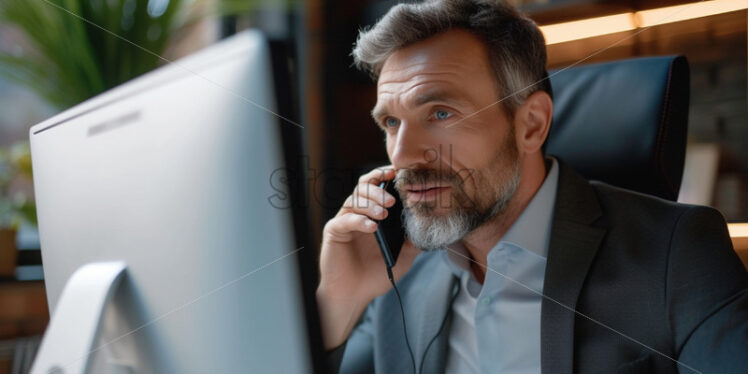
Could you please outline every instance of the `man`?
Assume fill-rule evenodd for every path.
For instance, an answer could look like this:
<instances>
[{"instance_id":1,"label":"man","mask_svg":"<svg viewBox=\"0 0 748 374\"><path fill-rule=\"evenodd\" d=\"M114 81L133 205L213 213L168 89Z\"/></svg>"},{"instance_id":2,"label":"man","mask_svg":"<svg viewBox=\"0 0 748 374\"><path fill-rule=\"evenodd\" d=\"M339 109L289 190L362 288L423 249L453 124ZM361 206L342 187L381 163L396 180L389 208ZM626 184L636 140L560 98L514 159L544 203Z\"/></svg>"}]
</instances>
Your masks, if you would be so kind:
<instances>
[{"instance_id":1,"label":"man","mask_svg":"<svg viewBox=\"0 0 748 374\"><path fill-rule=\"evenodd\" d=\"M585 180L560 161L542 154L552 117L552 102L546 77L544 39L535 25L507 5L492 1L454 0L395 6L373 29L361 33L353 53L357 66L371 73L377 81L377 103L371 114L384 133L391 166L366 173L337 215L325 225L320 263L321 277L317 293L325 341L335 367L342 373L531 373L748 372L748 275L732 249L722 216L711 208L682 205ZM404 223L407 239L394 270L399 295L393 291L373 233L395 199L377 187L381 181L394 179L404 206Z\"/></svg>"}]
</instances>

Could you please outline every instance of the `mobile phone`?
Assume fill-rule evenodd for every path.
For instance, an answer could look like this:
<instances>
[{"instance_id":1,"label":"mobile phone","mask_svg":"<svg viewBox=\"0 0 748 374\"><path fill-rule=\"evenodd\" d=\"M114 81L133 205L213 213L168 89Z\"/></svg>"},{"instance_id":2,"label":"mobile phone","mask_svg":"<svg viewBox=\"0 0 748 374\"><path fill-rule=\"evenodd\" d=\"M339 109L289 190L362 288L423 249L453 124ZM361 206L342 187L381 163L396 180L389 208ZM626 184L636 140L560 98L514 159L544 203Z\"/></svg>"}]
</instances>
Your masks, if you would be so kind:
<instances>
[{"instance_id":1,"label":"mobile phone","mask_svg":"<svg viewBox=\"0 0 748 374\"><path fill-rule=\"evenodd\" d=\"M394 197L396 202L392 207L388 208L388 214L385 219L377 221L378 225L375 236L386 265L391 269L395 264L402 247L405 239L405 235L401 217L403 206L398 193L395 189L394 180L382 182L379 186Z\"/></svg>"}]
</instances>

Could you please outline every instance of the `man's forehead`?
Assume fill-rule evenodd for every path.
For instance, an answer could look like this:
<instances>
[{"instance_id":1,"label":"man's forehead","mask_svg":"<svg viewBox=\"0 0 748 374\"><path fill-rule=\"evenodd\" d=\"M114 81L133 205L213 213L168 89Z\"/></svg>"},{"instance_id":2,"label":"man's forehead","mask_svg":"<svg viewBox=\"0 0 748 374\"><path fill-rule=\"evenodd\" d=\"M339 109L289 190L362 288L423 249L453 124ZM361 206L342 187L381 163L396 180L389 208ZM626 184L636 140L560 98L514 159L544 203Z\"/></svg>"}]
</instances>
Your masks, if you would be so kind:
<instances>
[{"instance_id":1,"label":"man's forehead","mask_svg":"<svg viewBox=\"0 0 748 374\"><path fill-rule=\"evenodd\" d=\"M388 101L405 99L404 103L415 106L430 101L455 101L470 95L468 91L474 90L485 91L477 87L464 87L467 82L475 82L478 77L478 86L486 83L486 79L493 79L487 53L484 44L472 34L459 28L438 35L397 50L388 57L383 65L377 81L377 104L372 112L375 117L379 114L387 113ZM490 90L495 89L492 83Z\"/></svg>"},{"instance_id":2,"label":"man's forehead","mask_svg":"<svg viewBox=\"0 0 748 374\"><path fill-rule=\"evenodd\" d=\"M395 51L385 60L377 81L377 93L384 93L394 90L402 91L402 89L428 82L463 82L471 76L483 74L491 74L488 58L484 45L479 39L467 31L455 29L413 44Z\"/></svg>"},{"instance_id":3,"label":"man's forehead","mask_svg":"<svg viewBox=\"0 0 748 374\"><path fill-rule=\"evenodd\" d=\"M377 90L378 94L385 94L409 92L418 92L438 89L445 86L453 86L461 80L463 73L459 68L449 69L445 66L439 67L432 64L422 64L418 66L413 66L409 68L396 71L390 71L386 74L382 74L377 82Z\"/></svg>"},{"instance_id":4,"label":"man's forehead","mask_svg":"<svg viewBox=\"0 0 748 374\"><path fill-rule=\"evenodd\" d=\"M452 29L396 50L386 59L381 70L380 75L394 71L403 71L403 69L416 69L425 65L437 67L441 65L482 65L487 63L487 53L485 45L478 37L463 29Z\"/></svg>"},{"instance_id":5,"label":"man's forehead","mask_svg":"<svg viewBox=\"0 0 748 374\"><path fill-rule=\"evenodd\" d=\"M416 80L421 81L432 79L448 78L451 76L457 76L463 73L465 65L459 61L453 60L429 60L409 63L395 64L386 65L382 70L377 81L377 86L380 86L393 83L399 83Z\"/></svg>"}]
</instances>

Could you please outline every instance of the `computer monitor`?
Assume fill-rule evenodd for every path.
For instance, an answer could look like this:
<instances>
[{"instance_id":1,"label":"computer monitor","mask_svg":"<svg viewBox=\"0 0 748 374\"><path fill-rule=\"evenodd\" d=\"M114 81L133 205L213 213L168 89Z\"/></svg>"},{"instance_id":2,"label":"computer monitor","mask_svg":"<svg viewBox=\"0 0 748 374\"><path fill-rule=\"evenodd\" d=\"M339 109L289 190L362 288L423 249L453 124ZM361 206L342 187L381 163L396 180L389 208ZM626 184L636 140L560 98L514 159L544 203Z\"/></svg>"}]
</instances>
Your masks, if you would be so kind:
<instances>
[{"instance_id":1,"label":"computer monitor","mask_svg":"<svg viewBox=\"0 0 748 374\"><path fill-rule=\"evenodd\" d=\"M259 32L249 31L234 36L185 59L179 60L87 101L31 128L30 137L43 266L51 319L33 368L34 372L211 373L312 373L315 348L305 311L313 309L304 301L313 300L314 285L300 281L298 254L315 249L296 246L291 208L302 207L275 203L290 196L269 181L274 172L285 169L280 126L296 126L277 116L269 45Z\"/></svg>"}]
</instances>

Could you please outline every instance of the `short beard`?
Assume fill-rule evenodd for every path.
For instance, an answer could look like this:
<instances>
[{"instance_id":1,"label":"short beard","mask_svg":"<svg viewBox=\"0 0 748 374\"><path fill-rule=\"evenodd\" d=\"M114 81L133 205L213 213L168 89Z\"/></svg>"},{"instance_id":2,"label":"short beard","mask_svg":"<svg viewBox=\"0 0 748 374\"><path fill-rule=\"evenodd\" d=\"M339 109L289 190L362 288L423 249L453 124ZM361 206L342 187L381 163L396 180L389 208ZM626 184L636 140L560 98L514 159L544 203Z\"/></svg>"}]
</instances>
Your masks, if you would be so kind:
<instances>
[{"instance_id":1,"label":"short beard","mask_svg":"<svg viewBox=\"0 0 748 374\"><path fill-rule=\"evenodd\" d=\"M418 215L406 206L403 210L403 222L407 237L416 247L424 251L431 251L444 248L458 241L477 228L496 217L504 213L509 203L514 196L519 185L520 175L519 162L515 159L508 179L495 194L493 204L483 210L479 207L459 205L455 211L445 215Z\"/></svg>"}]
</instances>

